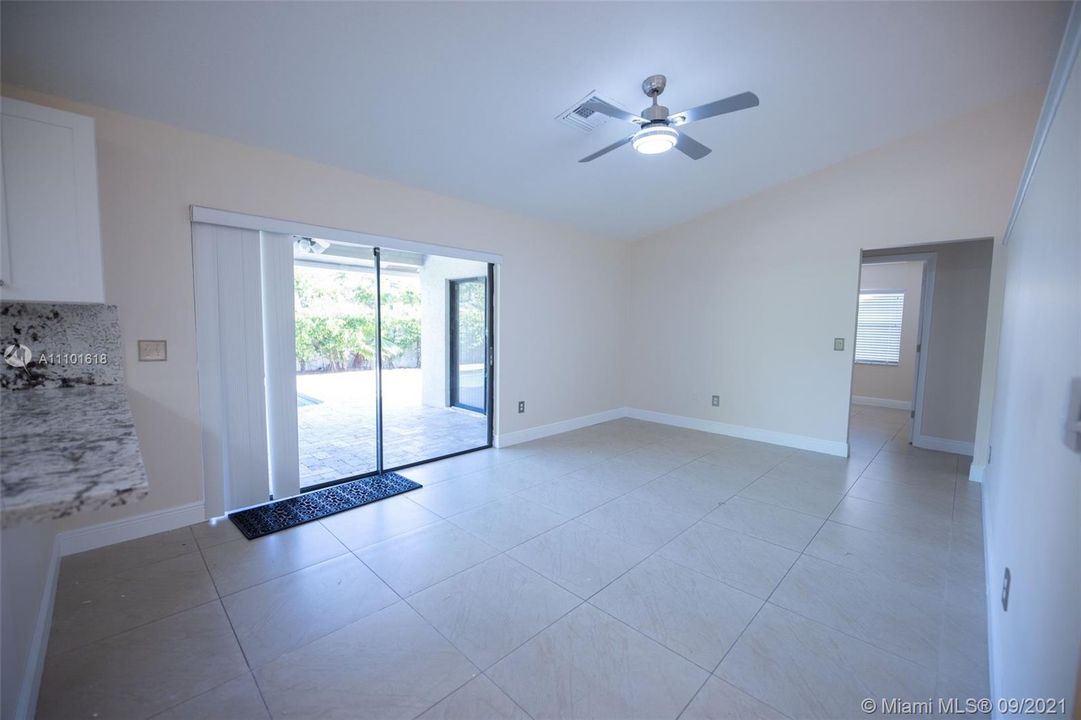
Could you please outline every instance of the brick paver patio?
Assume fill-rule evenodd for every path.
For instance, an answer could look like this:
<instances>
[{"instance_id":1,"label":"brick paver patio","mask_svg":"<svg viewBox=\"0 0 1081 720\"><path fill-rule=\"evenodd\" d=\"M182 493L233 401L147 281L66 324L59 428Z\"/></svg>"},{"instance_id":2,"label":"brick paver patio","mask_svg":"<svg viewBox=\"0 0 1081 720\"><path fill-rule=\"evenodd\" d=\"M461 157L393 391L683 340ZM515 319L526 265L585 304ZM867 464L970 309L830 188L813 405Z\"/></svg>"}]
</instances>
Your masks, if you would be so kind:
<instances>
[{"instance_id":1,"label":"brick paver patio","mask_svg":"<svg viewBox=\"0 0 1081 720\"><path fill-rule=\"evenodd\" d=\"M304 487L375 470L375 425L374 374L368 370L296 376L301 403L298 412L300 468L300 485ZM459 409L424 406L421 401L421 371L416 369L384 370L384 466L390 468L481 446L487 444L487 418L480 414Z\"/></svg>"}]
</instances>

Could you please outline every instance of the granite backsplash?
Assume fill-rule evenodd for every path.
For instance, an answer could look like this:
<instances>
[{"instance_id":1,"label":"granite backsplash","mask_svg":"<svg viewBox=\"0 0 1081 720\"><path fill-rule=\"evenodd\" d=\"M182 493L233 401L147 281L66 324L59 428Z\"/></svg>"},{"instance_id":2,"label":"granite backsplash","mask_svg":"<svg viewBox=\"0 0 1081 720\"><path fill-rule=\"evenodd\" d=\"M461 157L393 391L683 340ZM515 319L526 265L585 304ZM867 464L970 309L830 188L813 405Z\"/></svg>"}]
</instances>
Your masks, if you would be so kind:
<instances>
[{"instance_id":1,"label":"granite backsplash","mask_svg":"<svg viewBox=\"0 0 1081 720\"><path fill-rule=\"evenodd\" d=\"M124 384L123 356L117 306L101 304L0 302L0 344L4 349L5 362L0 365L0 389L21 390L39 387L49 388L88 385L105 385ZM30 361L22 365L28 356Z\"/></svg>"},{"instance_id":2,"label":"granite backsplash","mask_svg":"<svg viewBox=\"0 0 1081 720\"><path fill-rule=\"evenodd\" d=\"M3 527L66 517L79 512L130 503L148 495L148 483L125 385L121 338L116 306L99 304L36 303L0 302L0 344L4 349L4 362L0 362L0 388L0 523Z\"/></svg>"}]
</instances>

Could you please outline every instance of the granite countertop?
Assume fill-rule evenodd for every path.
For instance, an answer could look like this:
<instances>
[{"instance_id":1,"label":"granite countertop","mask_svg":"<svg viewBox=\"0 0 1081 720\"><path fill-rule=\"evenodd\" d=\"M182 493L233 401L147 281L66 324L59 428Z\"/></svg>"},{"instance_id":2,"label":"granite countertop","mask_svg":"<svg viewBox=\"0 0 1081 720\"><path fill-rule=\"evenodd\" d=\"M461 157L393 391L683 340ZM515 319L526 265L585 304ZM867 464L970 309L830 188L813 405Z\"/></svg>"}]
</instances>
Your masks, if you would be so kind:
<instances>
[{"instance_id":1,"label":"granite countertop","mask_svg":"<svg viewBox=\"0 0 1081 720\"><path fill-rule=\"evenodd\" d=\"M128 504L148 495L147 477L124 384L95 385L89 384L66 387L41 387L3 392L0 401L0 483L2 487L2 525L6 527L22 523L62 518L83 511Z\"/></svg>"}]
</instances>

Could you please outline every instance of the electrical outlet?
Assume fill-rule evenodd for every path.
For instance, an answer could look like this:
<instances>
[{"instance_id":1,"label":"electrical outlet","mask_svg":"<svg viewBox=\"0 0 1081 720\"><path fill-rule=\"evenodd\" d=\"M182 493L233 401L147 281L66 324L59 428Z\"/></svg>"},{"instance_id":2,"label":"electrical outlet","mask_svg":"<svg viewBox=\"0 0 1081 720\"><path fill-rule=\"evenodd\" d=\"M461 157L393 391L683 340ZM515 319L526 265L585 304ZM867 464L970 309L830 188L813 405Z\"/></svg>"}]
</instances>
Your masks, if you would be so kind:
<instances>
[{"instance_id":1,"label":"electrical outlet","mask_svg":"<svg viewBox=\"0 0 1081 720\"><path fill-rule=\"evenodd\" d=\"M834 338L834 351L844 351L845 339L842 337Z\"/></svg>"},{"instance_id":2,"label":"electrical outlet","mask_svg":"<svg viewBox=\"0 0 1081 720\"><path fill-rule=\"evenodd\" d=\"M524 414L525 412L525 401L519 401L518 404L518 413L520 414Z\"/></svg>"},{"instance_id":3,"label":"electrical outlet","mask_svg":"<svg viewBox=\"0 0 1081 720\"><path fill-rule=\"evenodd\" d=\"M720 403L720 399L719 395L712 395L711 402L712 407L719 407Z\"/></svg>"},{"instance_id":4,"label":"electrical outlet","mask_svg":"<svg viewBox=\"0 0 1081 720\"><path fill-rule=\"evenodd\" d=\"M1002 589L1001 600L1003 611L1008 611L1008 606L1009 596L1011 581L1011 575L1009 567L1005 568Z\"/></svg>"}]
</instances>

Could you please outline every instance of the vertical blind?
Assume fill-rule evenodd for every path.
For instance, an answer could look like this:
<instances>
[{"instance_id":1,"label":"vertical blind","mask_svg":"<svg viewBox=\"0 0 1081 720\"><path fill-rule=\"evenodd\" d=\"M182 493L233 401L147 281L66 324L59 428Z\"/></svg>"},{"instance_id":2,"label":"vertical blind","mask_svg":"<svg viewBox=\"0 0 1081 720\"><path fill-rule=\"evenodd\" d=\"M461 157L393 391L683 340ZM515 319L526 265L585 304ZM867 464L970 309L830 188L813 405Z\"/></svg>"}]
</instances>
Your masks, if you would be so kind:
<instances>
[{"instance_id":1,"label":"vertical blind","mask_svg":"<svg viewBox=\"0 0 1081 720\"><path fill-rule=\"evenodd\" d=\"M855 354L855 361L859 363L874 364L895 365L899 363L901 334L904 302L904 292L860 292Z\"/></svg>"},{"instance_id":2,"label":"vertical blind","mask_svg":"<svg viewBox=\"0 0 1081 720\"><path fill-rule=\"evenodd\" d=\"M193 222L192 227L197 357L205 487L204 502L208 516L213 517L235 509L268 501L269 492L262 307L260 232Z\"/></svg>"},{"instance_id":3,"label":"vertical blind","mask_svg":"<svg viewBox=\"0 0 1081 720\"><path fill-rule=\"evenodd\" d=\"M263 312L263 350L265 385L267 436L269 459L270 494L276 499L294 496L300 493L298 420L296 374L296 359L293 237L282 234L260 232L261 289Z\"/></svg>"},{"instance_id":4,"label":"vertical blind","mask_svg":"<svg viewBox=\"0 0 1081 720\"><path fill-rule=\"evenodd\" d=\"M244 507L299 493L299 480L293 291L293 244L291 236L192 222L197 355L200 401L200 417L203 434L205 492L203 501L210 517Z\"/></svg>"}]
</instances>

